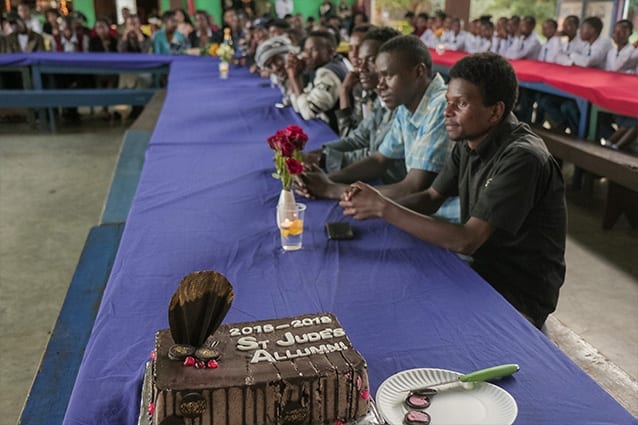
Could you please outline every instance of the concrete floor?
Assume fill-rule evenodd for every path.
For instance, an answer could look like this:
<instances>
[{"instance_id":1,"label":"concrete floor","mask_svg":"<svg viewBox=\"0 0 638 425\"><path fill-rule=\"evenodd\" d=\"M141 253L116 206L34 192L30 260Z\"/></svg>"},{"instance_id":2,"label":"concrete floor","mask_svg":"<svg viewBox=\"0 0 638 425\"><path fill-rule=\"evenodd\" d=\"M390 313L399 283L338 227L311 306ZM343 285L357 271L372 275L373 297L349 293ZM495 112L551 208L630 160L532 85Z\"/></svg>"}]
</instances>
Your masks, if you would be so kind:
<instances>
[{"instance_id":1,"label":"concrete floor","mask_svg":"<svg viewBox=\"0 0 638 425\"><path fill-rule=\"evenodd\" d=\"M0 124L0 324L0 340L4 349L0 351L0 425L11 425L16 423L63 300L89 229L98 223L125 129L121 123L106 123L98 116L84 116L82 126L70 128L62 127L56 135L37 132L24 124ZM638 246L638 232L632 231L624 219L611 232L600 229L601 199L605 189L604 184L596 183L593 194L569 193L569 232L567 248L568 273L557 312L548 323L548 335L634 414L638 416L638 393L635 379L638 375L638 264L635 258Z\"/></svg>"}]
</instances>

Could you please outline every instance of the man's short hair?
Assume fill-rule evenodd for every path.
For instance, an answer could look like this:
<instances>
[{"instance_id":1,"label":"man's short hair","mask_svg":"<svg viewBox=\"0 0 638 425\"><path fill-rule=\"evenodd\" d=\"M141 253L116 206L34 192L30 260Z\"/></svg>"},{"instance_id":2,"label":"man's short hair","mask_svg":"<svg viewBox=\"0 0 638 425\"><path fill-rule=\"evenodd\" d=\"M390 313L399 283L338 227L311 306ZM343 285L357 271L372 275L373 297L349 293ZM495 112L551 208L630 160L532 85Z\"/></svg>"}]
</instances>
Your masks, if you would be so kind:
<instances>
[{"instance_id":1,"label":"man's short hair","mask_svg":"<svg viewBox=\"0 0 638 425\"><path fill-rule=\"evenodd\" d=\"M429 15L427 13L423 12L421 13L420 13L416 16L419 18L425 19L426 21L429 20Z\"/></svg>"},{"instance_id":2,"label":"man's short hair","mask_svg":"<svg viewBox=\"0 0 638 425\"><path fill-rule=\"evenodd\" d=\"M580 20L578 16L574 15L568 15L563 22L572 21L577 28L580 24Z\"/></svg>"},{"instance_id":3,"label":"man's short hair","mask_svg":"<svg viewBox=\"0 0 638 425\"><path fill-rule=\"evenodd\" d=\"M274 19L268 23L268 28L273 27L286 31L291 28L291 25L286 20L282 19Z\"/></svg>"},{"instance_id":4,"label":"man's short hair","mask_svg":"<svg viewBox=\"0 0 638 425\"><path fill-rule=\"evenodd\" d=\"M365 34L376 27L373 25L369 23L364 23L356 26L352 29L352 33L361 33Z\"/></svg>"},{"instance_id":5,"label":"man's short hair","mask_svg":"<svg viewBox=\"0 0 638 425\"><path fill-rule=\"evenodd\" d=\"M525 16L523 19L524 23L525 22L533 28L535 28L536 24L536 20L534 16Z\"/></svg>"},{"instance_id":6,"label":"man's short hair","mask_svg":"<svg viewBox=\"0 0 638 425\"><path fill-rule=\"evenodd\" d=\"M553 29L556 30L558 29L558 24L556 20L550 18L548 19L547 19L543 22L547 23L552 26Z\"/></svg>"},{"instance_id":7,"label":"man's short hair","mask_svg":"<svg viewBox=\"0 0 638 425\"><path fill-rule=\"evenodd\" d=\"M449 74L451 79L457 78L465 80L477 86L480 90L482 101L484 106L492 106L499 102L504 102L504 116L506 116L512 111L517 98L518 90L518 84L515 72L510 63L500 55L490 52L469 55L456 62L450 70Z\"/></svg>"},{"instance_id":8,"label":"man's short hair","mask_svg":"<svg viewBox=\"0 0 638 425\"><path fill-rule=\"evenodd\" d=\"M378 42L384 43L388 41L393 38L401 35L401 33L393 28L389 27L377 27L372 29L364 36L362 41L371 40L380 41Z\"/></svg>"},{"instance_id":9,"label":"man's short hair","mask_svg":"<svg viewBox=\"0 0 638 425\"><path fill-rule=\"evenodd\" d=\"M619 25L622 26L630 32L633 32L633 24L630 20L624 19L617 21L615 25Z\"/></svg>"},{"instance_id":10,"label":"man's short hair","mask_svg":"<svg viewBox=\"0 0 638 425\"><path fill-rule=\"evenodd\" d=\"M378 53L389 52L399 52L402 56L402 62L413 67L423 62L427 68L427 74L430 78L432 74L432 59L428 49L422 41L418 37L411 35L405 35L392 38L381 46Z\"/></svg>"},{"instance_id":11,"label":"man's short hair","mask_svg":"<svg viewBox=\"0 0 638 425\"><path fill-rule=\"evenodd\" d=\"M109 27L111 26L111 22L110 19L104 16L103 16L96 18L95 23L101 22L102 23Z\"/></svg>"},{"instance_id":12,"label":"man's short hair","mask_svg":"<svg viewBox=\"0 0 638 425\"><path fill-rule=\"evenodd\" d=\"M602 31L603 25L603 23L601 19L597 17L594 16L586 18L583 22L583 24L587 24L591 26L593 28L597 35L600 35Z\"/></svg>"},{"instance_id":13,"label":"man's short hair","mask_svg":"<svg viewBox=\"0 0 638 425\"><path fill-rule=\"evenodd\" d=\"M175 16L175 12L170 10L165 12L164 12L161 17L162 22L166 22L167 21Z\"/></svg>"},{"instance_id":14,"label":"man's short hair","mask_svg":"<svg viewBox=\"0 0 638 425\"><path fill-rule=\"evenodd\" d=\"M415 17L415 13L411 11L407 11L404 16L404 18L409 19L413 18Z\"/></svg>"},{"instance_id":15,"label":"man's short hair","mask_svg":"<svg viewBox=\"0 0 638 425\"><path fill-rule=\"evenodd\" d=\"M332 49L336 49L337 45L337 40L334 34L328 31L320 30L317 30L309 32L306 38L307 39L311 37L320 38L325 39L328 45L328 46L332 48Z\"/></svg>"}]
</instances>

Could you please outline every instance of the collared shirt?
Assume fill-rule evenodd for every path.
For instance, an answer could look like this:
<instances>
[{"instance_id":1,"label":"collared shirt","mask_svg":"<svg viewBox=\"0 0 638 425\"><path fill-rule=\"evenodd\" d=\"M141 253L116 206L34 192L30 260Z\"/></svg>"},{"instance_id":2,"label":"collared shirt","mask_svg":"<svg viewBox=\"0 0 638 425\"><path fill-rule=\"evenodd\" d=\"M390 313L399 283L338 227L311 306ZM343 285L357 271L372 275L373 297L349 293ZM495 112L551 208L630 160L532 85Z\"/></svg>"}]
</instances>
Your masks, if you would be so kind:
<instances>
[{"instance_id":1,"label":"collared shirt","mask_svg":"<svg viewBox=\"0 0 638 425\"><path fill-rule=\"evenodd\" d=\"M469 53L476 53L480 51L481 44L483 39L479 36L473 35L475 34L468 33L466 40L464 49L463 50Z\"/></svg>"},{"instance_id":2,"label":"collared shirt","mask_svg":"<svg viewBox=\"0 0 638 425\"><path fill-rule=\"evenodd\" d=\"M576 52L580 52L585 43L578 34L576 37L571 40L566 40L567 37L563 37L565 40L561 39L561 47L560 51L556 57L555 63L570 66L574 63L570 55Z\"/></svg>"},{"instance_id":3,"label":"collared shirt","mask_svg":"<svg viewBox=\"0 0 638 425\"><path fill-rule=\"evenodd\" d=\"M451 30L444 30L444 31L441 36L440 41L441 43L445 44L449 42L454 36L454 32Z\"/></svg>"},{"instance_id":4,"label":"collared shirt","mask_svg":"<svg viewBox=\"0 0 638 425\"><path fill-rule=\"evenodd\" d=\"M565 268L564 255L566 232L566 212L564 184L560 168L547 149L542 139L535 135L527 125L519 122L511 113L475 150L470 149L465 141L456 143L449 161L433 183L432 187L444 196L459 196L461 205L461 222L466 223L471 216L486 221L495 229L492 236L474 253L472 267L521 312L533 319L536 326L540 327L547 317L556 307L559 290L564 280Z\"/></svg>"},{"instance_id":5,"label":"collared shirt","mask_svg":"<svg viewBox=\"0 0 638 425\"><path fill-rule=\"evenodd\" d=\"M448 34L448 37L444 44L446 50L461 51L466 51L466 44L468 40L469 33L464 31L460 31L457 35L452 31L445 33Z\"/></svg>"},{"instance_id":6,"label":"collared shirt","mask_svg":"<svg viewBox=\"0 0 638 425\"><path fill-rule=\"evenodd\" d=\"M406 170L417 169L437 173L442 170L448 157L452 146L448 141L448 137L444 123L444 111L447 104L446 97L446 85L441 76L437 74L431 81L414 113L411 113L403 104L397 108L396 116L390 129L379 149L380 153L388 158L405 160ZM447 201L439 210L436 215L454 221L458 221L459 213L457 197Z\"/></svg>"},{"instance_id":7,"label":"collared shirt","mask_svg":"<svg viewBox=\"0 0 638 425\"><path fill-rule=\"evenodd\" d=\"M606 58L608 53L612 48L612 44L610 40L611 39L598 37L593 43L585 43L581 51L574 53L571 55L574 65L584 67L604 69L606 64Z\"/></svg>"},{"instance_id":8,"label":"collared shirt","mask_svg":"<svg viewBox=\"0 0 638 425\"><path fill-rule=\"evenodd\" d=\"M18 41L21 51L22 52L26 52L29 39L29 35L27 34L18 34L17 39L18 37Z\"/></svg>"},{"instance_id":9,"label":"collared shirt","mask_svg":"<svg viewBox=\"0 0 638 425\"><path fill-rule=\"evenodd\" d=\"M374 102L372 110L349 135L331 143L325 144L322 149L325 156L325 166L327 172L334 172L352 163L368 157L378 150L393 122L396 112L388 109L384 105L379 97ZM403 179L406 173L404 160L395 160L387 170L382 179L385 184L395 183Z\"/></svg>"},{"instance_id":10,"label":"collared shirt","mask_svg":"<svg viewBox=\"0 0 638 425\"><path fill-rule=\"evenodd\" d=\"M560 53L561 49L561 44L560 37L556 36L553 36L542 45L538 58L539 61L549 62L552 63L556 62L556 56Z\"/></svg>"},{"instance_id":11,"label":"collared shirt","mask_svg":"<svg viewBox=\"0 0 638 425\"><path fill-rule=\"evenodd\" d=\"M479 39L475 40L474 49L470 52L468 53L480 53L484 52L491 51L492 41L491 39L488 39L481 37Z\"/></svg>"},{"instance_id":12,"label":"collared shirt","mask_svg":"<svg viewBox=\"0 0 638 425\"><path fill-rule=\"evenodd\" d=\"M423 33L423 34L420 38L428 48L436 48L440 41L439 39L433 31L429 28Z\"/></svg>"},{"instance_id":13,"label":"collared shirt","mask_svg":"<svg viewBox=\"0 0 638 425\"><path fill-rule=\"evenodd\" d=\"M605 69L609 71L628 73L635 73L636 67L638 64L638 50L631 43L627 43L620 51L616 46L610 51L607 56Z\"/></svg>"},{"instance_id":14,"label":"collared shirt","mask_svg":"<svg viewBox=\"0 0 638 425\"><path fill-rule=\"evenodd\" d=\"M498 54L504 54L507 49L508 44L507 39L504 39L494 35L491 40L489 51Z\"/></svg>"},{"instance_id":15,"label":"collared shirt","mask_svg":"<svg viewBox=\"0 0 638 425\"><path fill-rule=\"evenodd\" d=\"M534 31L526 38L521 35L521 36L514 39L512 44L506 49L504 56L510 59L530 59L535 60L538 56L541 49L541 45L540 40Z\"/></svg>"}]
</instances>

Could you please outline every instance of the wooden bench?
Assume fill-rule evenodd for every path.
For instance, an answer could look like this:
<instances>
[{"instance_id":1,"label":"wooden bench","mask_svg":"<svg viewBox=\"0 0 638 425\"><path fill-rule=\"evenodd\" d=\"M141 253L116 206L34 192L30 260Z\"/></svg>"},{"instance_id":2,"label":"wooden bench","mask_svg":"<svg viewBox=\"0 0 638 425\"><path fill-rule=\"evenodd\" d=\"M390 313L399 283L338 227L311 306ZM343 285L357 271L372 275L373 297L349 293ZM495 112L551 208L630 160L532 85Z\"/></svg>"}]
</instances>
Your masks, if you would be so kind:
<instances>
[{"instance_id":1,"label":"wooden bench","mask_svg":"<svg viewBox=\"0 0 638 425\"><path fill-rule=\"evenodd\" d=\"M61 310L20 418L18 425L62 424L71 393L103 294L118 248L124 225L125 224L105 224L91 228Z\"/></svg>"},{"instance_id":2,"label":"wooden bench","mask_svg":"<svg viewBox=\"0 0 638 425\"><path fill-rule=\"evenodd\" d=\"M575 139L565 135L561 135L539 128L533 129L545 142L550 152L556 157L572 163L581 168L600 176L606 177L609 181L609 185L602 224L603 229L611 229L623 212L633 228L638 227L638 158L628 154L606 148L591 142Z\"/></svg>"}]
</instances>

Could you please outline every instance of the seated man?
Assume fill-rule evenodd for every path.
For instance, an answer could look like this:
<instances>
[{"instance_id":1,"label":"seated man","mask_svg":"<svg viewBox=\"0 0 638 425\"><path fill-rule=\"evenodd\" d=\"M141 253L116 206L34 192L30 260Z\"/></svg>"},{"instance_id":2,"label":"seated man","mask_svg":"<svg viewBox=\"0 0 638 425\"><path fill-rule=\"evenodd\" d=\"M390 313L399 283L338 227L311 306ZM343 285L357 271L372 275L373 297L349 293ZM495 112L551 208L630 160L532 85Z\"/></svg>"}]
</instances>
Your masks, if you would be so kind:
<instances>
[{"instance_id":1,"label":"seated man","mask_svg":"<svg viewBox=\"0 0 638 425\"><path fill-rule=\"evenodd\" d=\"M153 34L153 52L157 54L183 54L189 46L187 38L177 30L178 24L175 12L171 11L167 11L162 16L162 22L164 27Z\"/></svg>"},{"instance_id":2,"label":"seated man","mask_svg":"<svg viewBox=\"0 0 638 425\"><path fill-rule=\"evenodd\" d=\"M322 149L308 153L304 158L304 163L319 163L329 172L335 172L352 163L370 156L379 149L393 121L396 109L388 109L376 95L375 90L378 82L378 78L375 61L379 49L383 43L401 34L397 31L387 26L371 30L364 36L357 53L357 74L363 90L372 95L373 103L371 110L361 122L349 135L331 143L325 144ZM384 183L396 183L405 177L405 164L403 160L395 160L393 164L388 167L382 178Z\"/></svg>"},{"instance_id":3,"label":"seated man","mask_svg":"<svg viewBox=\"0 0 638 425\"><path fill-rule=\"evenodd\" d=\"M445 113L446 130L455 143L451 157L430 188L396 203L366 184L357 182L340 203L345 213L359 219L378 217L424 240L454 251L473 256L472 267L539 329L548 315L555 310L565 271L564 255L566 232L566 210L561 170L541 139L525 124L520 123L511 112L516 99L517 82L513 67L503 58L490 52L461 58L451 69ZM461 201L461 224L446 223L429 217L451 196L459 196Z\"/></svg>"},{"instance_id":4,"label":"seated man","mask_svg":"<svg viewBox=\"0 0 638 425\"><path fill-rule=\"evenodd\" d=\"M516 37L511 45L506 50L504 56L509 59L521 59L536 60L541 49L541 43L539 38L534 31L537 22L533 16L525 16L520 22L520 36Z\"/></svg>"},{"instance_id":5,"label":"seated man","mask_svg":"<svg viewBox=\"0 0 638 425\"><path fill-rule=\"evenodd\" d=\"M285 106L290 104L289 95L289 89L288 74L286 71L286 64L289 52L294 54L295 50L290 41L286 36L278 36L267 39L257 47L255 55L255 63L260 69L268 71L270 75L271 83L279 87L282 93L282 102Z\"/></svg>"},{"instance_id":6,"label":"seated man","mask_svg":"<svg viewBox=\"0 0 638 425\"><path fill-rule=\"evenodd\" d=\"M349 188L348 184L360 180L380 179L394 160L403 159L408 172L405 178L397 183L379 187L379 191L391 199L398 199L428 188L443 167L451 149L444 130L445 84L440 75L431 76L432 61L427 47L415 36L400 36L392 39L381 46L375 62L379 80L377 87L378 94L388 109L397 109L395 119L378 152L339 171L326 175L317 171L304 173L298 183L297 190L301 195L338 199ZM439 212L441 217L454 221L459 221L458 198L451 198Z\"/></svg>"},{"instance_id":7,"label":"seated man","mask_svg":"<svg viewBox=\"0 0 638 425\"><path fill-rule=\"evenodd\" d=\"M374 101L374 87L370 90L364 90L359 80L358 67L358 55L361 44L367 32L374 28L369 24L363 24L354 28L349 41L348 62L349 60L349 70L341 86L339 94L339 108L336 112L340 136L345 137L349 135L365 117L369 111L369 108Z\"/></svg>"},{"instance_id":8,"label":"seated man","mask_svg":"<svg viewBox=\"0 0 638 425\"><path fill-rule=\"evenodd\" d=\"M28 28L24 20L19 16L14 16L8 19L12 32L6 37L6 46L5 48L7 53L27 53L45 50L44 39L40 34Z\"/></svg>"},{"instance_id":9,"label":"seated man","mask_svg":"<svg viewBox=\"0 0 638 425\"><path fill-rule=\"evenodd\" d=\"M333 35L326 31L314 31L309 34L304 44L304 56L302 60L294 54L289 52L286 68L289 77L290 97L293 108L306 120L310 119L319 118L327 122L335 132L339 132L335 112L339 105L339 90L347 72L346 65L340 56L336 54L336 41ZM304 87L303 75L304 71L309 74L308 84Z\"/></svg>"}]
</instances>

